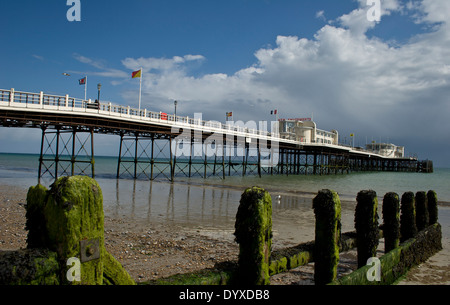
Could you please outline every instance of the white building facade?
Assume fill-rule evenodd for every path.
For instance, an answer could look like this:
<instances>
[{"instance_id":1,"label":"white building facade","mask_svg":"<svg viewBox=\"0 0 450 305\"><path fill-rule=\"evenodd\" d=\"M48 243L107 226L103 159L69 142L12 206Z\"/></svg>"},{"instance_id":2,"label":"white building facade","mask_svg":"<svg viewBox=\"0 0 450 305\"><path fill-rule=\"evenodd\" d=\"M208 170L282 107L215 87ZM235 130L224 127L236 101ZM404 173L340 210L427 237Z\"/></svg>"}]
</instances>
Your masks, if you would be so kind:
<instances>
[{"instance_id":1,"label":"white building facade","mask_svg":"<svg viewBox=\"0 0 450 305\"><path fill-rule=\"evenodd\" d=\"M294 140L303 143L307 144L316 143L323 144L338 145L339 141L339 136L337 130L327 131L318 129L315 122L308 118L301 118L297 119L279 119L279 129L281 138L285 139Z\"/></svg>"}]
</instances>

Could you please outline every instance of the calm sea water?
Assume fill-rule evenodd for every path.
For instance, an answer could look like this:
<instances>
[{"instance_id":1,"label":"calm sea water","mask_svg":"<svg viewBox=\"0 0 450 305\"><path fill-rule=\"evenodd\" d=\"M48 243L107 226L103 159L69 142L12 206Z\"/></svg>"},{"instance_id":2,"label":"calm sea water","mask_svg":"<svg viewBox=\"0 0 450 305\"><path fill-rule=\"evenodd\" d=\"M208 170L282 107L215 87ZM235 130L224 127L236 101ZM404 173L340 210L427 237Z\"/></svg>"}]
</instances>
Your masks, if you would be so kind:
<instances>
[{"instance_id":1,"label":"calm sea water","mask_svg":"<svg viewBox=\"0 0 450 305\"><path fill-rule=\"evenodd\" d=\"M373 189L381 199L388 192L397 192L400 196L407 191L421 191L436 190L440 202L450 202L450 169L436 169L433 174L411 173L358 173L323 176L289 176L283 175L256 177L228 177L224 180L219 178L177 178L174 184L162 179L156 181L124 179L116 180L117 162L116 157L96 157L95 162L96 179L102 188L104 200L105 214L117 217L125 216L146 223L168 223L205 229L210 228L232 231L240 196L245 188L253 186L263 187L271 193L273 201L274 226L276 233L295 242L312 239L314 218L311 206L312 200L320 189L331 189L338 192L343 203L343 230L353 230L354 199L360 190ZM15 154L0 154L0 184L19 186L26 188L37 184L37 176L39 161L39 155ZM299 226L304 229L300 240L296 231ZM44 179L43 184L47 186L53 181Z\"/></svg>"}]
</instances>

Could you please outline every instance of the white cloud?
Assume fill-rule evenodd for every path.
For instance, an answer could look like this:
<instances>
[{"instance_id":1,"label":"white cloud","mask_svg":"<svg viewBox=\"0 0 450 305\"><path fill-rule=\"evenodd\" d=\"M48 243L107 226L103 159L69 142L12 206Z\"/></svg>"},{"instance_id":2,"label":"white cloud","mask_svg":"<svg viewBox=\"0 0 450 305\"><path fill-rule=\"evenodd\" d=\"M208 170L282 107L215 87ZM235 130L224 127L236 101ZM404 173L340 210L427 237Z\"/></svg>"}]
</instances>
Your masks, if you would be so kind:
<instances>
[{"instance_id":1,"label":"white cloud","mask_svg":"<svg viewBox=\"0 0 450 305\"><path fill-rule=\"evenodd\" d=\"M325 13L322 9L320 12L319 10L316 14L316 18L319 19L326 21Z\"/></svg>"},{"instance_id":2,"label":"white cloud","mask_svg":"<svg viewBox=\"0 0 450 305\"><path fill-rule=\"evenodd\" d=\"M169 58L127 58L122 63L128 70L143 67L147 73L144 79L145 97L143 103L157 111L165 109L170 99L180 100L181 112L189 116L196 112L204 112L204 119L223 120L226 111L234 111L241 120L254 120L269 119L268 112L273 109L279 109L281 116L307 116L313 113L320 128L340 130L342 136L353 131L357 135L391 140L414 149L426 145L438 147L444 143L450 150L449 122L450 106L447 99L450 94L450 37L445 12L450 12L450 0L424 0L418 5L408 3L402 7L397 0L382 0L382 16L387 16L393 12L420 11L421 19L416 21L434 24L434 31L416 36L405 44L393 47L377 38L369 38L364 34L377 23L367 21L367 5L365 0L359 0L361 7L338 18L335 22L320 29L312 39L278 36L274 47L257 50L255 54L257 61L252 67L244 68L233 75L219 74L209 74L197 77L190 75L186 65L191 61L202 62L205 58L200 55L191 55ZM317 18L325 14L318 12Z\"/></svg>"},{"instance_id":3,"label":"white cloud","mask_svg":"<svg viewBox=\"0 0 450 305\"><path fill-rule=\"evenodd\" d=\"M95 60L76 53L72 55L76 60L80 62L91 66L97 69L97 71L69 71L75 74L92 75L114 78L127 78L129 74L124 71L117 69L108 68L104 62L100 60Z\"/></svg>"},{"instance_id":4,"label":"white cloud","mask_svg":"<svg viewBox=\"0 0 450 305\"><path fill-rule=\"evenodd\" d=\"M121 62L126 68L134 70L138 69L142 67L145 72L149 72L153 70L158 70L162 72L166 72L171 71L175 69L183 69L182 64L193 61L201 61L205 59L202 55L186 55L182 57L176 56L170 59L164 58L143 58L143 57L136 59L131 58L127 58Z\"/></svg>"}]
</instances>

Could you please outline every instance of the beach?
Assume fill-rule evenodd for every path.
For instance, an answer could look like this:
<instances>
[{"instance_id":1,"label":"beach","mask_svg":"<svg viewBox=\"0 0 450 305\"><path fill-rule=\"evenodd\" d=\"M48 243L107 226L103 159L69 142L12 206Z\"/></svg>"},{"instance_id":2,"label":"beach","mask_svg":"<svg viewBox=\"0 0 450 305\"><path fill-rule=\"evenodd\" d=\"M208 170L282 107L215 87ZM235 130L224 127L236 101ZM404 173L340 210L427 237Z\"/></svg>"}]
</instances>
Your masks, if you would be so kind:
<instances>
[{"instance_id":1,"label":"beach","mask_svg":"<svg viewBox=\"0 0 450 305\"><path fill-rule=\"evenodd\" d=\"M176 212L176 208L165 200L163 205L165 209L159 210L157 205L147 206L139 206L139 196L149 196L146 192L139 191L137 195L124 195L132 202L124 202L116 192L114 200L104 195L105 227L105 247L123 266L137 283L167 277L174 274L192 272L214 267L217 263L232 260L237 260L238 246L234 241L233 213L236 206L227 208L223 206L207 211L206 206L200 213L193 203L192 195L197 192L205 198L205 189L201 186L189 187L189 196L185 193L187 188L186 184L177 184L163 183L155 188L172 187L177 190L178 197L191 198L191 207L187 208L186 203L181 207L178 201L177 206L182 212ZM314 239L313 211L310 207L311 195L304 195L302 200L289 198L288 194L283 194L282 198L287 201L282 204L274 200L274 232L273 249L297 245ZM0 251L21 249L26 247L25 210L27 188L22 186L0 185ZM450 284L450 234L449 230L450 216L450 207L439 206L439 218L443 232L443 250L418 267L413 268L399 284L404 285L442 285ZM299 268L271 277L271 285L313 285L313 263ZM338 270L340 275L347 274L356 269L356 251L341 254L341 262ZM343 232L352 230L353 206L352 201L342 201L343 211L342 216ZM216 188L209 186L207 192L217 192L219 198L227 195L223 188ZM234 194L229 196L231 201L235 201L239 194L239 190L224 189ZM289 208L277 208L278 205L292 206L300 212L293 216ZM383 254L382 239L379 248L379 255ZM131 181L118 183L137 185ZM214 210L220 210L220 214L214 214ZM196 202L201 207L203 202ZM298 208L304 206L304 211Z\"/></svg>"}]
</instances>

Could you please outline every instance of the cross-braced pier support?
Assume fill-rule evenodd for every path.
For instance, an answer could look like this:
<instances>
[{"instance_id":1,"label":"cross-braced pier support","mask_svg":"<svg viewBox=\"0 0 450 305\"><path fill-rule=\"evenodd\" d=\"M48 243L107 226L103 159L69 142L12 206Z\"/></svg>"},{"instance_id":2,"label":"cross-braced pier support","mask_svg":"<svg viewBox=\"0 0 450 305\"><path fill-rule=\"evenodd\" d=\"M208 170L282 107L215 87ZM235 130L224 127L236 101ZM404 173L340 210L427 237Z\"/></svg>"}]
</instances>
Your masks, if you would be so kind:
<instances>
[{"instance_id":1,"label":"cross-braced pier support","mask_svg":"<svg viewBox=\"0 0 450 305\"><path fill-rule=\"evenodd\" d=\"M94 145L94 132L93 128L67 127L59 125L53 126L41 125L42 134L38 174L38 181L40 182L41 178L48 175L55 180L61 176L86 175L90 172L90 176L94 178L95 174Z\"/></svg>"},{"instance_id":2,"label":"cross-braced pier support","mask_svg":"<svg viewBox=\"0 0 450 305\"><path fill-rule=\"evenodd\" d=\"M412 172L416 171L417 160L403 159L384 159L379 157L354 155L348 152L298 147L284 147L273 149L266 143L247 138L241 139L237 137L212 136L202 138L193 133L185 131L182 135L178 134L167 135L154 133L148 134L129 134L121 133L120 150L117 171L117 177L141 178L153 180L159 177L173 181L175 177L198 177L206 179L210 177L218 177L224 179L229 176L297 175L323 175L344 174L361 171L381 171Z\"/></svg>"},{"instance_id":3,"label":"cross-braced pier support","mask_svg":"<svg viewBox=\"0 0 450 305\"><path fill-rule=\"evenodd\" d=\"M195 177L208 178L214 176L221 177L243 175L241 176L256 175L270 174L271 166L266 166L273 157L264 143L257 141L252 144L250 139L243 140L233 137L213 136L206 138L200 138L195 134L189 133L184 136L149 134L127 134L122 131L120 143L117 173L118 178L125 177L137 179L142 178L152 180L162 177L172 181L176 177Z\"/></svg>"}]
</instances>

